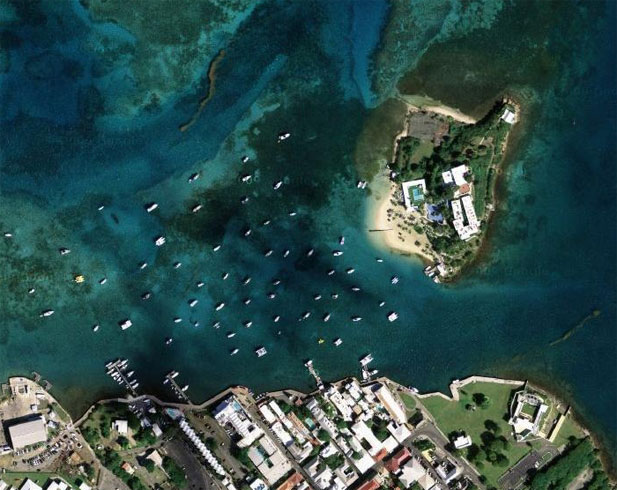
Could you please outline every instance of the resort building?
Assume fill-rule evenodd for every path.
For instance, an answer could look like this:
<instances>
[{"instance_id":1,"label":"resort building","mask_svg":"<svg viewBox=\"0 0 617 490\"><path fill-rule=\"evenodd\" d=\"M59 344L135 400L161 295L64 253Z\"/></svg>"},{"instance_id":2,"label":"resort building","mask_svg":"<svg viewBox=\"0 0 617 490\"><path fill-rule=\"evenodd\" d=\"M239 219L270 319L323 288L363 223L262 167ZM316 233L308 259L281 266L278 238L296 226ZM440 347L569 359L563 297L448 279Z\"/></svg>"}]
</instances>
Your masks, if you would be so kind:
<instances>
[{"instance_id":1,"label":"resort building","mask_svg":"<svg viewBox=\"0 0 617 490\"><path fill-rule=\"evenodd\" d=\"M233 434L235 434L241 439L236 443L240 447L248 447L264 433L251 419L234 396L230 396L216 407L214 414L215 420L224 428Z\"/></svg>"},{"instance_id":2,"label":"resort building","mask_svg":"<svg viewBox=\"0 0 617 490\"><path fill-rule=\"evenodd\" d=\"M424 196L426 192L426 186L425 179L418 179L411 181L403 182L402 187L404 202L406 209L409 211L418 208L416 207L424 201Z\"/></svg>"},{"instance_id":3,"label":"resort building","mask_svg":"<svg viewBox=\"0 0 617 490\"><path fill-rule=\"evenodd\" d=\"M475 210L473 206L473 201L470 195L466 195L459 199L453 200L450 202L454 216L453 225L459 236L463 240L469 240L471 237L479 232L480 224L475 213Z\"/></svg>"},{"instance_id":4,"label":"resort building","mask_svg":"<svg viewBox=\"0 0 617 490\"><path fill-rule=\"evenodd\" d=\"M274 484L292 469L291 463L268 436L264 435L254 444L248 449L248 457L265 479L270 485Z\"/></svg>"},{"instance_id":5,"label":"resort building","mask_svg":"<svg viewBox=\"0 0 617 490\"><path fill-rule=\"evenodd\" d=\"M10 425L8 429L11 442L13 449L20 449L24 447L47 441L47 428L42 415L27 421Z\"/></svg>"},{"instance_id":6,"label":"resort building","mask_svg":"<svg viewBox=\"0 0 617 490\"><path fill-rule=\"evenodd\" d=\"M460 187L468 183L465 178L465 176L469 170L469 169L466 165L462 164L461 165L454 167L449 170L442 173L442 177L444 184L449 185L453 184Z\"/></svg>"}]
</instances>

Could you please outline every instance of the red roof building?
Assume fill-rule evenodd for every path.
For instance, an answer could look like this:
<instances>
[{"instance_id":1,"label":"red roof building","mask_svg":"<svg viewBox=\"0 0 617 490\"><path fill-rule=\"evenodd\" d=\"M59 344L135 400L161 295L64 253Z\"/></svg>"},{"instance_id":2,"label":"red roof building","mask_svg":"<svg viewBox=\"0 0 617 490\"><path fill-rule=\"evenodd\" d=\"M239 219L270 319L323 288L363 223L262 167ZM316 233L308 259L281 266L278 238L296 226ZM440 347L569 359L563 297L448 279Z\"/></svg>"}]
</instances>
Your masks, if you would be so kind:
<instances>
[{"instance_id":1,"label":"red roof building","mask_svg":"<svg viewBox=\"0 0 617 490\"><path fill-rule=\"evenodd\" d=\"M371 481L366 482L360 486L357 490L377 490L380 488L380 484L374 479L370 480Z\"/></svg>"},{"instance_id":2,"label":"red roof building","mask_svg":"<svg viewBox=\"0 0 617 490\"><path fill-rule=\"evenodd\" d=\"M396 472L400 467L403 464L411 457L411 453L409 451L407 447L403 447L403 448L393 455L387 463L385 463L385 466L388 471L392 473Z\"/></svg>"}]
</instances>

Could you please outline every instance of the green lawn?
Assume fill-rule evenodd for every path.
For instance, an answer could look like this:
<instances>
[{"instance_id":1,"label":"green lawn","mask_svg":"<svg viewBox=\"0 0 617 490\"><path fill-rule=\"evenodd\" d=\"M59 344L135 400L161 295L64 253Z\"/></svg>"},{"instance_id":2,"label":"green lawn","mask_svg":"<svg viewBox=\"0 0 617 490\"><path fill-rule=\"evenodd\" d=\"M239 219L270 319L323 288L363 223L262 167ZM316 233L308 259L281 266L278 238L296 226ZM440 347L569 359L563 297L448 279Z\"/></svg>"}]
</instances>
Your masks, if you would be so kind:
<instances>
[{"instance_id":1,"label":"green lawn","mask_svg":"<svg viewBox=\"0 0 617 490\"><path fill-rule=\"evenodd\" d=\"M411 412L415 409L416 405L415 399L410 395L405 393L399 393L399 395L405 406L407 410Z\"/></svg>"},{"instance_id":2,"label":"green lawn","mask_svg":"<svg viewBox=\"0 0 617 490\"><path fill-rule=\"evenodd\" d=\"M512 465L531 450L524 444L517 444L511 435L510 427L504 419L509 407L510 394L515 388L514 386L491 383L475 383L466 385L460 393L460 400L456 402L447 400L439 396L433 396L422 399L422 403L435 419L437 424L445 434L456 431L463 431L470 436L476 445L481 446L482 442L480 436L486 429L484 425L486 420L492 420L500 426L502 435L511 443L509 450L503 452ZM504 472L506 468L494 466L485 461L484 467L479 471L486 476L489 485L497 486L497 480ZM482 393L490 399L490 406L484 409L477 407L474 411L466 410L466 405L473 404L472 397L474 393Z\"/></svg>"},{"instance_id":3,"label":"green lawn","mask_svg":"<svg viewBox=\"0 0 617 490\"><path fill-rule=\"evenodd\" d=\"M585 434L581 428L573 419L570 415L567 415L565 420L562 425L554 442L557 447L560 447L568 442L570 437L580 438L584 438Z\"/></svg>"}]
</instances>

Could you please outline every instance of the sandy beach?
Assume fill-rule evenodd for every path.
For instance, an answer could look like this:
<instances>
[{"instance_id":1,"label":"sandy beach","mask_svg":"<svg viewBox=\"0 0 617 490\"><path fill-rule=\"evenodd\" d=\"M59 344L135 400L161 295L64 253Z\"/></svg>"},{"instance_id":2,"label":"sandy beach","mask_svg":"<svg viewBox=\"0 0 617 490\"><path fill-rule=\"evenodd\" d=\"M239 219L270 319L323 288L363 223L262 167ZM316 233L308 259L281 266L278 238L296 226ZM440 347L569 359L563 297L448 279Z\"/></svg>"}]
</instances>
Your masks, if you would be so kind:
<instances>
[{"instance_id":1,"label":"sandy beach","mask_svg":"<svg viewBox=\"0 0 617 490\"><path fill-rule=\"evenodd\" d=\"M419 215L408 212L396 195L398 187L391 183L386 176L380 175L371 184L372 197L367 212L367 230L370 240L379 247L385 248L391 252L406 256L414 256L426 263L432 263L435 259L426 236L418 233L414 230L412 222L419 222Z\"/></svg>"},{"instance_id":2,"label":"sandy beach","mask_svg":"<svg viewBox=\"0 0 617 490\"><path fill-rule=\"evenodd\" d=\"M443 115L451 118L457 121L467 124L475 124L478 120L458 110L458 109L441 104L437 101L428 97L416 95L412 96L406 95L402 95L398 97L408 106L408 109L414 111L423 110Z\"/></svg>"}]
</instances>

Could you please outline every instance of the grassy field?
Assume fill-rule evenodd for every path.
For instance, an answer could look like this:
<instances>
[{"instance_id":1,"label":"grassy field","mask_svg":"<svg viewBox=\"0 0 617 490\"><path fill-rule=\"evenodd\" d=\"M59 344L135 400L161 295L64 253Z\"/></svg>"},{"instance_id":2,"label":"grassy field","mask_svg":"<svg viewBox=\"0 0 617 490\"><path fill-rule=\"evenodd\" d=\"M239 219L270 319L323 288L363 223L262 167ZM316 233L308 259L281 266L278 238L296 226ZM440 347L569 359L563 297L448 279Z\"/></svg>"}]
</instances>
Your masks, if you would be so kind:
<instances>
[{"instance_id":1,"label":"grassy field","mask_svg":"<svg viewBox=\"0 0 617 490\"><path fill-rule=\"evenodd\" d=\"M570 437L574 437L578 439L586 437L582 429L573 419L570 415L567 415L565 420L562 425L556 438L555 439L554 444L558 447L568 443Z\"/></svg>"},{"instance_id":2,"label":"grassy field","mask_svg":"<svg viewBox=\"0 0 617 490\"><path fill-rule=\"evenodd\" d=\"M416 408L416 403L413 397L412 396L405 393L399 393L399 395L405 406L408 411L411 412Z\"/></svg>"},{"instance_id":3,"label":"grassy field","mask_svg":"<svg viewBox=\"0 0 617 490\"><path fill-rule=\"evenodd\" d=\"M531 450L526 444L516 444L510 433L510 427L505 419L508 410L511 393L515 390L515 386L492 383L473 383L465 386L460 392L460 401L449 401L439 396L433 396L422 399L422 403L433 416L440 429L446 434L456 431L463 431L472 438L473 442L478 446L482 446L480 435L486 431L485 420L493 420L501 429L501 433L510 443L510 448L503 453L512 465ZM486 476L488 485L496 486L498 478L506 469L486 462L480 472ZM485 409L477 407L473 412L465 408L469 404L473 404L473 393L482 393L490 399L490 405Z\"/></svg>"}]
</instances>

